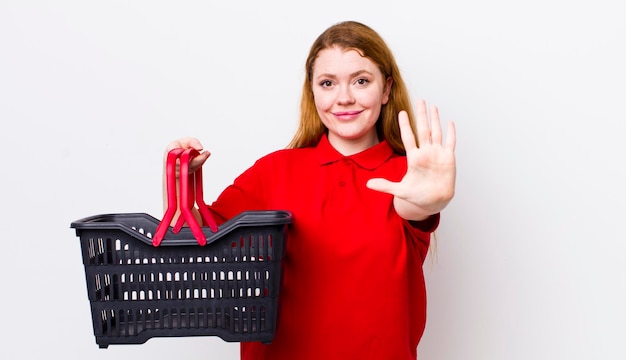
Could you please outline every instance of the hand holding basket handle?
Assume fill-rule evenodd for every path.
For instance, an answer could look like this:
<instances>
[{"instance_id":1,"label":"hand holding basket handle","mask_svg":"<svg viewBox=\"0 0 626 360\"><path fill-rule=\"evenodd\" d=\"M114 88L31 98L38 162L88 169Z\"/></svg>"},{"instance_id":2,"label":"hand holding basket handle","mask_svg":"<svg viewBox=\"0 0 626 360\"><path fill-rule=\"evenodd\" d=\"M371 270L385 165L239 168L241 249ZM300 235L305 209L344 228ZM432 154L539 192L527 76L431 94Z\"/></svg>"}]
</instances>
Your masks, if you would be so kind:
<instances>
[{"instance_id":1,"label":"hand holding basket handle","mask_svg":"<svg viewBox=\"0 0 626 360\"><path fill-rule=\"evenodd\" d=\"M171 223L176 212L179 201L177 195L180 197L180 215L175 224L172 231L178 234L186 222L200 246L206 245L206 239L201 226L197 221L192 210L195 203L203 221L214 232L218 231L217 225L204 202L203 197L202 167L200 167L192 173L189 173L189 162L200 153L193 148L187 149L176 148L169 151L166 161L166 173L167 207L164 216L156 230L152 241L154 246L159 246L165 235ZM178 195L176 190L176 161L180 159L180 193Z\"/></svg>"}]
</instances>

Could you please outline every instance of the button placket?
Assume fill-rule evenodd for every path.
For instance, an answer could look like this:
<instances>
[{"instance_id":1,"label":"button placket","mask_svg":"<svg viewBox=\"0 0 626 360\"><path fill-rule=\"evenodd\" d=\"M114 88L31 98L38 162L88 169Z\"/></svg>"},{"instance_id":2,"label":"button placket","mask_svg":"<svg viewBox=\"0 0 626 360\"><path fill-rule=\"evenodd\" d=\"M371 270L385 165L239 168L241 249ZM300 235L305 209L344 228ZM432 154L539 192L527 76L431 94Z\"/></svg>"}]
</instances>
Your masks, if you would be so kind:
<instances>
[{"instance_id":1,"label":"button placket","mask_svg":"<svg viewBox=\"0 0 626 360\"><path fill-rule=\"evenodd\" d=\"M341 162L343 169L341 169L341 175L338 183L339 187L344 187L348 184L346 178L352 173L353 161L347 158L343 158Z\"/></svg>"}]
</instances>

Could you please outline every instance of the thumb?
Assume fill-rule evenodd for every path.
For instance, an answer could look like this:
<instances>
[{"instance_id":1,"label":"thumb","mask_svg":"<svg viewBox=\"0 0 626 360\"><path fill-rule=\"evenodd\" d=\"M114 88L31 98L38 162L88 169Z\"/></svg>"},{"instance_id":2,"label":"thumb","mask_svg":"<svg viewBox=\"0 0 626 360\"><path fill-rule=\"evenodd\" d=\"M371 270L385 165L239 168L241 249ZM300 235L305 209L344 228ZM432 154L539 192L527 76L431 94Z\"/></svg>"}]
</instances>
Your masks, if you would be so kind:
<instances>
[{"instance_id":1,"label":"thumb","mask_svg":"<svg viewBox=\"0 0 626 360\"><path fill-rule=\"evenodd\" d=\"M395 195L396 189L398 184L382 178L371 178L366 184L367 187L373 190L390 194Z\"/></svg>"}]
</instances>

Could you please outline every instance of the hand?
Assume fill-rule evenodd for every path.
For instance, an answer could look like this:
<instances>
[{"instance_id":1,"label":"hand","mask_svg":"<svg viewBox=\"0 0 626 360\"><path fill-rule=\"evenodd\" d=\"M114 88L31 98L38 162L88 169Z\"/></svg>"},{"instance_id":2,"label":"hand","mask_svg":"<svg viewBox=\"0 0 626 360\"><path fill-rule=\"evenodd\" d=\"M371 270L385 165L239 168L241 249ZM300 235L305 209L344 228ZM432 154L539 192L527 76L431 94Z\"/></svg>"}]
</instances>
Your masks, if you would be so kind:
<instances>
[{"instance_id":1,"label":"hand","mask_svg":"<svg viewBox=\"0 0 626 360\"><path fill-rule=\"evenodd\" d=\"M192 173L203 165L210 155L210 151L203 151L203 147L201 143L198 139L191 137L186 137L173 141L167 145L164 155L164 159L167 159L167 154L173 149L179 148L186 149L193 148L201 153L195 157L190 161L189 166L189 172Z\"/></svg>"},{"instance_id":2,"label":"hand","mask_svg":"<svg viewBox=\"0 0 626 360\"><path fill-rule=\"evenodd\" d=\"M399 215L407 220L422 220L443 210L454 196L456 171L455 158L454 152L456 143L455 127L453 122L449 122L447 128L447 137L444 143L437 107L431 106L429 116L424 99L417 102L416 124L419 147L418 147L405 110L400 112L398 118L403 143L406 150L407 166L407 172L399 183L380 178L370 179L367 184L369 188L394 195L394 205Z\"/></svg>"}]
</instances>

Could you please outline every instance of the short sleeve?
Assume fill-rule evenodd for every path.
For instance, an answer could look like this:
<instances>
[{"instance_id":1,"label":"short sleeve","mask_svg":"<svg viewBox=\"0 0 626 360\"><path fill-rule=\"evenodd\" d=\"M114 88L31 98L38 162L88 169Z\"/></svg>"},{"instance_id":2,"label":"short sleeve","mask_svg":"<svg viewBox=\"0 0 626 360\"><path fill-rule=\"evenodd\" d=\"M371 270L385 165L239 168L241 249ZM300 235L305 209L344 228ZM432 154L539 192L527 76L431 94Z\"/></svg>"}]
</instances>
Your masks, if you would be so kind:
<instances>
[{"instance_id":1,"label":"short sleeve","mask_svg":"<svg viewBox=\"0 0 626 360\"><path fill-rule=\"evenodd\" d=\"M438 227L441 214L437 213L422 221L406 221L405 232L408 239L411 239L411 242L416 250L418 255L423 263L427 255L428 250L430 246L430 241L431 235Z\"/></svg>"},{"instance_id":2,"label":"short sleeve","mask_svg":"<svg viewBox=\"0 0 626 360\"><path fill-rule=\"evenodd\" d=\"M440 218L440 212L431 216L424 220L418 221L408 221L411 226L415 229L425 233L430 233L434 232L437 228L439 224Z\"/></svg>"}]
</instances>

